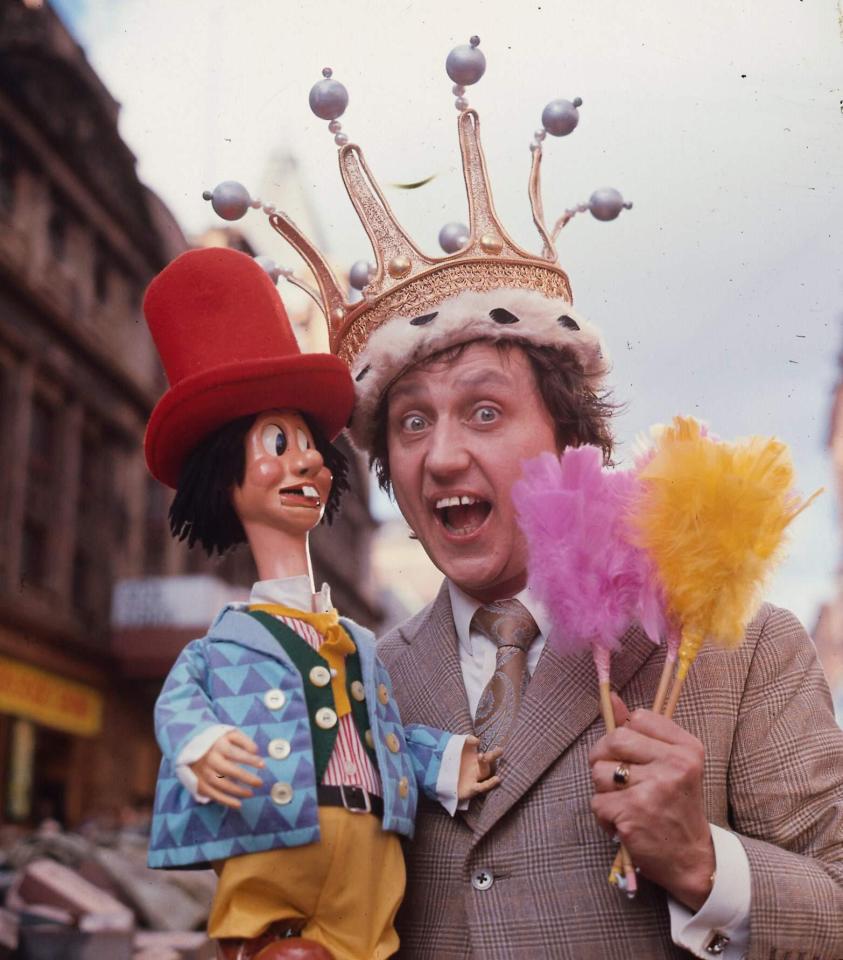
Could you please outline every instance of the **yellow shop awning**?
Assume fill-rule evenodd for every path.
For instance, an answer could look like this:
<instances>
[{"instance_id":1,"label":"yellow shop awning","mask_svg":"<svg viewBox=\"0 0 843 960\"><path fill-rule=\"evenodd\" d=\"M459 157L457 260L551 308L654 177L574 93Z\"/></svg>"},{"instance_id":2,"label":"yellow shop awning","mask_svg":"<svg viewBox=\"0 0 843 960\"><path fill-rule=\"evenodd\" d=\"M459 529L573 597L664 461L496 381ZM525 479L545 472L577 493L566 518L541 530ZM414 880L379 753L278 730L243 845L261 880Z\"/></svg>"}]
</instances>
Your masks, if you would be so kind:
<instances>
[{"instance_id":1,"label":"yellow shop awning","mask_svg":"<svg viewBox=\"0 0 843 960\"><path fill-rule=\"evenodd\" d=\"M0 655L0 712L27 718L43 725L48 726L73 734L91 736L98 734L102 728L103 697L97 690L80 683L65 679L49 672Z\"/></svg>"}]
</instances>

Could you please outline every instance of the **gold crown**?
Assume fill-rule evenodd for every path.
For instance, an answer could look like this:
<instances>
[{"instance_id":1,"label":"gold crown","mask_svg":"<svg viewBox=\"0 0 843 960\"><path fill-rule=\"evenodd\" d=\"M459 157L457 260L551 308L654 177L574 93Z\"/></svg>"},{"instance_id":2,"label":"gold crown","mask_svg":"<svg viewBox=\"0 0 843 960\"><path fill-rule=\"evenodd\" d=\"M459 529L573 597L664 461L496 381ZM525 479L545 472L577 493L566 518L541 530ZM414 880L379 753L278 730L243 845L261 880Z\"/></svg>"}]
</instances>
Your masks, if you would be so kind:
<instances>
[{"instance_id":1,"label":"gold crown","mask_svg":"<svg viewBox=\"0 0 843 960\"><path fill-rule=\"evenodd\" d=\"M543 125L530 145L532 160L528 189L533 219L544 245L539 256L525 250L511 239L496 214L480 137L480 119L465 99L465 86L477 82L485 70L485 58L479 49L479 38L472 37L469 45L454 48L446 62L446 70L455 84L459 142L468 202L468 225L450 233L442 244L449 255L435 259L422 252L399 223L367 165L361 147L349 141L338 120L348 104L348 93L327 68L310 93L310 106L319 118L327 119L339 149L339 167L345 187L371 243L375 260L373 270L356 263L351 275L362 266L361 299L353 303L323 255L285 213L276 211L274 204L263 205L273 228L292 245L312 270L318 291L266 258L258 258L275 280L280 274L313 297L326 317L331 351L352 365L372 334L393 316L417 317L448 298L466 290L483 291L505 288L535 291L552 300L573 301L568 275L558 265L554 239L574 214L588 210L599 220L613 220L623 208L632 207L612 188L596 191L588 203L566 210L551 229L545 224L539 180L546 133L562 137L578 125L580 99L549 102L542 114ZM238 219L250 206L261 207L240 184L228 180L204 195L224 219Z\"/></svg>"}]
</instances>

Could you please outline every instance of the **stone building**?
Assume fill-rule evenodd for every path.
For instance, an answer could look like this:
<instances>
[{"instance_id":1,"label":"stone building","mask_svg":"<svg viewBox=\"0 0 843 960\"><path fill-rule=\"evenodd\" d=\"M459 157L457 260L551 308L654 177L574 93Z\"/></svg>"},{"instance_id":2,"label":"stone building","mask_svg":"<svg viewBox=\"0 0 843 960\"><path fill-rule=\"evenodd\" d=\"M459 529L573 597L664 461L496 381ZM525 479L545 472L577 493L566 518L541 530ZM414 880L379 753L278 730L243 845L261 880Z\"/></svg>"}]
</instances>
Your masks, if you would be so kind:
<instances>
[{"instance_id":1,"label":"stone building","mask_svg":"<svg viewBox=\"0 0 843 960\"><path fill-rule=\"evenodd\" d=\"M6 0L0 4L0 557L0 822L31 823L49 815L71 825L88 816L150 802L159 758L151 723L152 705L164 674L184 641L202 631L220 602L242 596L254 576L251 560L243 549L215 562L173 541L167 529L168 492L147 475L141 443L147 417L166 384L142 315L142 294L152 276L189 245L167 208L138 180L134 157L117 132L119 106L88 63L85 54L47 4ZM344 610L376 627L379 615L360 554L373 523L368 513L365 470L357 469L358 487L330 550L322 540L315 550ZM246 243L242 238L220 237L207 242Z\"/></svg>"}]
</instances>

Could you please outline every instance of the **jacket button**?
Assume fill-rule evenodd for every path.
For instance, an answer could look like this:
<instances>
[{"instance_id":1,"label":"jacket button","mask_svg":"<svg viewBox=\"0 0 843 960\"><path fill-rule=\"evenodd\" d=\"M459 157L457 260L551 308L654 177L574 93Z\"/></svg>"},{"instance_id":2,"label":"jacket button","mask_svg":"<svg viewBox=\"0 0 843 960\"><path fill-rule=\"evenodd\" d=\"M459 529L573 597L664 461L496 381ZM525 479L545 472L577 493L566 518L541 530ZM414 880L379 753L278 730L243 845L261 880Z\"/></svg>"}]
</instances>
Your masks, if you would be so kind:
<instances>
[{"instance_id":1,"label":"jacket button","mask_svg":"<svg viewBox=\"0 0 843 960\"><path fill-rule=\"evenodd\" d=\"M293 797L293 789L289 783L283 782L277 782L271 787L270 794L271 800L278 805L285 805L290 803Z\"/></svg>"},{"instance_id":2,"label":"jacket button","mask_svg":"<svg viewBox=\"0 0 843 960\"><path fill-rule=\"evenodd\" d=\"M367 729L364 735L364 739L367 746L371 751L375 749L374 739L371 729Z\"/></svg>"},{"instance_id":3,"label":"jacket button","mask_svg":"<svg viewBox=\"0 0 843 960\"><path fill-rule=\"evenodd\" d=\"M382 682L378 687L378 697L382 705L388 704L389 700L389 694L386 685Z\"/></svg>"},{"instance_id":4,"label":"jacket button","mask_svg":"<svg viewBox=\"0 0 843 960\"><path fill-rule=\"evenodd\" d=\"M272 710L277 710L283 707L286 701L286 697L283 691L276 688L265 691L263 699L265 706Z\"/></svg>"},{"instance_id":5,"label":"jacket button","mask_svg":"<svg viewBox=\"0 0 843 960\"><path fill-rule=\"evenodd\" d=\"M385 739L386 744L389 750L393 753L398 753L400 749L400 743L399 739L395 733L389 733Z\"/></svg>"},{"instance_id":6,"label":"jacket button","mask_svg":"<svg viewBox=\"0 0 843 960\"><path fill-rule=\"evenodd\" d=\"M284 760L290 755L291 749L291 745L289 741L282 738L278 738L270 741L267 748L270 757L277 760Z\"/></svg>"},{"instance_id":7,"label":"jacket button","mask_svg":"<svg viewBox=\"0 0 843 960\"><path fill-rule=\"evenodd\" d=\"M336 712L329 707L323 707L318 710L315 715L315 722L320 729L327 730L332 728L337 724L338 720Z\"/></svg>"},{"instance_id":8,"label":"jacket button","mask_svg":"<svg viewBox=\"0 0 843 960\"><path fill-rule=\"evenodd\" d=\"M320 687L324 687L330 683L331 679L331 674L328 668L318 665L312 668L309 673L309 679L314 686Z\"/></svg>"},{"instance_id":9,"label":"jacket button","mask_svg":"<svg viewBox=\"0 0 843 960\"><path fill-rule=\"evenodd\" d=\"M398 786L398 790L400 797L405 798L409 795L409 782L407 777L402 777L399 782Z\"/></svg>"},{"instance_id":10,"label":"jacket button","mask_svg":"<svg viewBox=\"0 0 843 960\"><path fill-rule=\"evenodd\" d=\"M365 688L362 682L358 680L354 680L351 685L351 692L354 699L359 702L363 702L365 699Z\"/></svg>"},{"instance_id":11,"label":"jacket button","mask_svg":"<svg viewBox=\"0 0 843 960\"><path fill-rule=\"evenodd\" d=\"M494 882L494 878L491 872L484 869L480 869L473 874L471 878L471 883L474 889L481 891L489 890Z\"/></svg>"}]
</instances>

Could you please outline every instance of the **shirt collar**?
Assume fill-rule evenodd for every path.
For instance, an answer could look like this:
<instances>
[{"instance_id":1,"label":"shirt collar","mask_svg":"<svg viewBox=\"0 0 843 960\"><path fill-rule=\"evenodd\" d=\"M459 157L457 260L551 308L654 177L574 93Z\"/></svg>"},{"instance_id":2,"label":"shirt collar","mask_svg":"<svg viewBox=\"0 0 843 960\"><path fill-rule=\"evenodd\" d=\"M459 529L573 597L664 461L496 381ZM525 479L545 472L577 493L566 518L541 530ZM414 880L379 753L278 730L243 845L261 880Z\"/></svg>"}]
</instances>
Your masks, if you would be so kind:
<instances>
[{"instance_id":1,"label":"shirt collar","mask_svg":"<svg viewBox=\"0 0 843 960\"><path fill-rule=\"evenodd\" d=\"M473 647L470 632L471 621L481 602L465 593L451 581L447 580L454 622L459 644L469 655L473 655ZM528 586L513 597L521 602L536 622L542 639L547 639L551 625L547 611Z\"/></svg>"},{"instance_id":2,"label":"shirt collar","mask_svg":"<svg viewBox=\"0 0 843 960\"><path fill-rule=\"evenodd\" d=\"M249 600L249 604L277 604L308 612L322 613L332 609L330 586L325 582L318 593L313 594L311 578L307 574L279 579L259 581L253 585Z\"/></svg>"}]
</instances>

